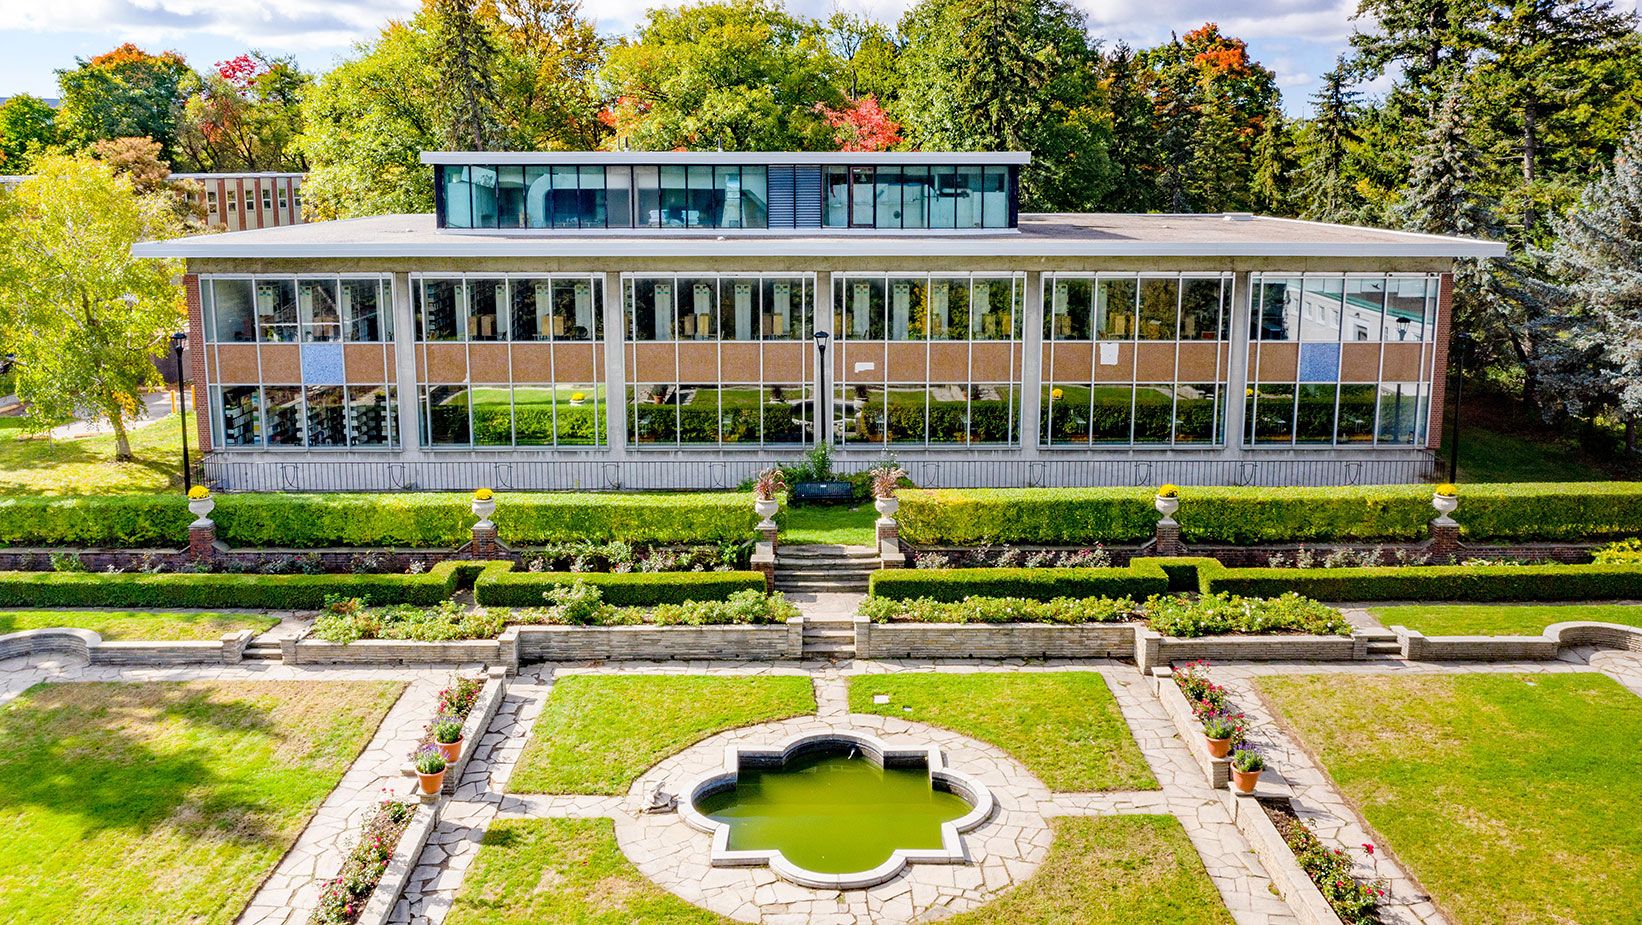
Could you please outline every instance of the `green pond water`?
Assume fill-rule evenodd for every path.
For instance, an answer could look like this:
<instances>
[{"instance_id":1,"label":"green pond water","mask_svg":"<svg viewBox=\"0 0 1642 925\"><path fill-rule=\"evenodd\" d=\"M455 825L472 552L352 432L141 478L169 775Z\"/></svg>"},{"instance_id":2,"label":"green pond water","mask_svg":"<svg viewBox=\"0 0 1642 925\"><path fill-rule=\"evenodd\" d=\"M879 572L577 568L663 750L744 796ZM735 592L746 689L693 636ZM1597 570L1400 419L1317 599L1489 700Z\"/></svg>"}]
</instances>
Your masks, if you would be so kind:
<instances>
[{"instance_id":1,"label":"green pond water","mask_svg":"<svg viewBox=\"0 0 1642 925\"><path fill-rule=\"evenodd\" d=\"M730 826L729 847L734 850L780 850L788 860L813 872L840 874L870 870L887 860L896 848L940 848L940 824L965 816L972 807L958 795L932 788L925 768L882 768L864 758L832 753L797 756L779 770L741 770L736 787L697 800L695 808L706 816Z\"/></svg>"}]
</instances>

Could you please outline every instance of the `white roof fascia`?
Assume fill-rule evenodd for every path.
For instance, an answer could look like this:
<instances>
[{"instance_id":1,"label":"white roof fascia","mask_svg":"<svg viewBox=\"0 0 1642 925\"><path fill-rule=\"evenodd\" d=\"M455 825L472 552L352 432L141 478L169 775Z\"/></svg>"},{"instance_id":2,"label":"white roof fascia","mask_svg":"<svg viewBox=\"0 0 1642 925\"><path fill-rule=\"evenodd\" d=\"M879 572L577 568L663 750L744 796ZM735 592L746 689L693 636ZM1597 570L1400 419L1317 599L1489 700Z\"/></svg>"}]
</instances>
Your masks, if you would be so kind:
<instances>
[{"instance_id":1,"label":"white roof fascia","mask_svg":"<svg viewBox=\"0 0 1642 925\"><path fill-rule=\"evenodd\" d=\"M1032 160L1029 152L653 152L628 151L466 152L423 151L421 163L467 166L518 165L712 165L716 166L759 165L783 166L792 165L912 165L1026 165Z\"/></svg>"}]
</instances>

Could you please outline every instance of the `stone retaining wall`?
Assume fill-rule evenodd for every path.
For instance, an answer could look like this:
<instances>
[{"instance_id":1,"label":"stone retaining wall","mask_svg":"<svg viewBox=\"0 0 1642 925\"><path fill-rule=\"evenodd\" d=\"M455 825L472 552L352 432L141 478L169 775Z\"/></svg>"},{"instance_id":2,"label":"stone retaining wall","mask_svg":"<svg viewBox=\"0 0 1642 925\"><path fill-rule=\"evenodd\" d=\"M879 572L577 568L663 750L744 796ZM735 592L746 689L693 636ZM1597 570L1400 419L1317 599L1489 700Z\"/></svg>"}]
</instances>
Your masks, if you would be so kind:
<instances>
[{"instance_id":1,"label":"stone retaining wall","mask_svg":"<svg viewBox=\"0 0 1642 925\"><path fill-rule=\"evenodd\" d=\"M504 664L499 640L458 640L434 642L403 640L359 640L349 643L335 643L316 638L282 639L280 645L284 662L291 665L347 664L392 666L407 665Z\"/></svg>"},{"instance_id":2,"label":"stone retaining wall","mask_svg":"<svg viewBox=\"0 0 1642 925\"><path fill-rule=\"evenodd\" d=\"M462 730L463 747L456 761L448 765L441 792L450 796L456 792L463 773L496 714L506 692L505 668L493 668L473 707L465 719ZM414 779L414 768L410 768L410 772Z\"/></svg>"},{"instance_id":3,"label":"stone retaining wall","mask_svg":"<svg viewBox=\"0 0 1642 925\"><path fill-rule=\"evenodd\" d=\"M578 626L516 626L516 664L541 661L717 659L796 659L802 656L802 621L796 620L785 624L751 625L582 627Z\"/></svg>"},{"instance_id":4,"label":"stone retaining wall","mask_svg":"<svg viewBox=\"0 0 1642 925\"><path fill-rule=\"evenodd\" d=\"M1343 636L1281 635L1211 636L1191 638L1165 637L1143 626L1136 626L1133 656L1139 669L1145 674L1158 666L1166 667L1175 662L1201 660L1234 661L1345 661L1367 658L1368 639L1362 635Z\"/></svg>"},{"instance_id":5,"label":"stone retaining wall","mask_svg":"<svg viewBox=\"0 0 1642 925\"><path fill-rule=\"evenodd\" d=\"M1124 623L1062 625L1054 624L989 624L873 623L857 624L857 658L1127 658L1133 656L1136 625Z\"/></svg>"},{"instance_id":6,"label":"stone retaining wall","mask_svg":"<svg viewBox=\"0 0 1642 925\"><path fill-rule=\"evenodd\" d=\"M1432 637L1398 625L1389 628L1397 635L1403 658L1422 661L1530 661L1555 659L1562 648L1577 646L1592 646L1642 652L1642 628L1591 621L1570 621L1550 625L1538 636L1454 636Z\"/></svg>"},{"instance_id":7,"label":"stone retaining wall","mask_svg":"<svg viewBox=\"0 0 1642 925\"><path fill-rule=\"evenodd\" d=\"M105 641L98 633L78 628L41 628L0 635L0 659L49 652L61 652L85 658L92 665L132 666L138 667L225 664L238 664L243 658L243 653L255 634L249 629L226 634L218 641Z\"/></svg>"},{"instance_id":8,"label":"stone retaining wall","mask_svg":"<svg viewBox=\"0 0 1642 925\"><path fill-rule=\"evenodd\" d=\"M1150 670L1154 691L1203 773L1211 788L1224 788L1230 779L1230 758L1215 758L1210 755L1202 727L1185 696L1173 679L1171 670L1167 667L1158 667Z\"/></svg>"},{"instance_id":9,"label":"stone retaining wall","mask_svg":"<svg viewBox=\"0 0 1642 925\"><path fill-rule=\"evenodd\" d=\"M423 850L436 828L440 818L441 802L418 802L384 871L363 910L356 920L356 925L387 925Z\"/></svg>"},{"instance_id":10,"label":"stone retaining wall","mask_svg":"<svg viewBox=\"0 0 1642 925\"><path fill-rule=\"evenodd\" d=\"M1301 925L1343 925L1341 921L1310 877L1299 867L1292 851L1258 800L1251 796L1240 796L1228 791L1226 797L1235 824L1248 843L1252 852L1271 878L1275 887Z\"/></svg>"}]
</instances>

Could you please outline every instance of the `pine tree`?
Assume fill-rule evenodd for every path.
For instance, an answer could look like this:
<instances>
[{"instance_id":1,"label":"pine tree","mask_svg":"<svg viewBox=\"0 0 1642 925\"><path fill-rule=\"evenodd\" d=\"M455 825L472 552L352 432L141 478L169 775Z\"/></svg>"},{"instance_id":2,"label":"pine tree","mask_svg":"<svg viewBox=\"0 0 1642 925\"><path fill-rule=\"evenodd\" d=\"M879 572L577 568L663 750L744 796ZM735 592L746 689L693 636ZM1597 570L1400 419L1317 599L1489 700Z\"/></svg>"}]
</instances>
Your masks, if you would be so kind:
<instances>
[{"instance_id":1,"label":"pine tree","mask_svg":"<svg viewBox=\"0 0 1642 925\"><path fill-rule=\"evenodd\" d=\"M495 88L493 76L497 70L499 52L486 23L480 19L474 0L426 0L426 9L431 15L433 31L440 53L433 62L441 92L450 108L446 139L452 148L479 151L491 150L503 141L503 132L498 114L501 108Z\"/></svg>"},{"instance_id":2,"label":"pine tree","mask_svg":"<svg viewBox=\"0 0 1642 925\"><path fill-rule=\"evenodd\" d=\"M1304 177L1302 216L1311 220L1342 221L1352 214L1354 203L1348 169L1351 143L1358 139L1354 128L1360 94L1350 88L1346 63L1342 56L1333 70L1323 76L1323 86L1313 98L1317 110L1309 126L1309 141L1302 170Z\"/></svg>"},{"instance_id":3,"label":"pine tree","mask_svg":"<svg viewBox=\"0 0 1642 925\"><path fill-rule=\"evenodd\" d=\"M1181 213L1194 211L1189 194L1193 185L1194 143L1199 138L1200 104L1200 88L1191 70L1181 67L1163 69L1156 101L1156 117L1159 128L1158 152L1161 171L1158 181L1158 190L1161 207L1168 212ZM1179 41L1176 37L1168 48L1168 53L1175 58L1183 54Z\"/></svg>"},{"instance_id":4,"label":"pine tree","mask_svg":"<svg viewBox=\"0 0 1642 925\"><path fill-rule=\"evenodd\" d=\"M1287 124L1280 112L1275 112L1269 116L1255 145L1251 167L1251 192L1255 209L1267 214L1287 216L1293 213L1292 182L1297 163L1294 154L1294 143Z\"/></svg>"},{"instance_id":5,"label":"pine tree","mask_svg":"<svg viewBox=\"0 0 1642 925\"><path fill-rule=\"evenodd\" d=\"M1157 129L1151 102L1147 94L1146 80L1150 72L1127 44L1119 42L1103 63L1103 81L1112 121L1112 141L1109 155L1113 166L1113 187L1106 201L1107 209L1120 212L1145 212L1153 208L1156 198Z\"/></svg>"},{"instance_id":6,"label":"pine tree","mask_svg":"<svg viewBox=\"0 0 1642 925\"><path fill-rule=\"evenodd\" d=\"M1470 126L1469 110L1463 88L1456 82L1451 86L1438 105L1424 144L1414 159L1409 183L1399 209L1404 229L1432 234L1496 237L1500 231L1491 203L1475 191L1481 155L1467 137Z\"/></svg>"}]
</instances>

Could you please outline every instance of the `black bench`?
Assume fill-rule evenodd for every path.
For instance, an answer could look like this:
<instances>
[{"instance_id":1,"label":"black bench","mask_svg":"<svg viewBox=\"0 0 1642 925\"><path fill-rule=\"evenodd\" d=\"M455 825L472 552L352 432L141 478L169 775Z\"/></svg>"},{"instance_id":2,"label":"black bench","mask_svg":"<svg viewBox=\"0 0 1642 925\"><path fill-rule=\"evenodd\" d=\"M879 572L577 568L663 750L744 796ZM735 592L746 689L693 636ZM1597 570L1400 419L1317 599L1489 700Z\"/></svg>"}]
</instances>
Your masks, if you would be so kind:
<instances>
[{"instance_id":1,"label":"black bench","mask_svg":"<svg viewBox=\"0 0 1642 925\"><path fill-rule=\"evenodd\" d=\"M789 491L789 501L795 503L819 503L826 504L849 503L855 501L853 485L848 481L833 481L815 482L794 482Z\"/></svg>"}]
</instances>

